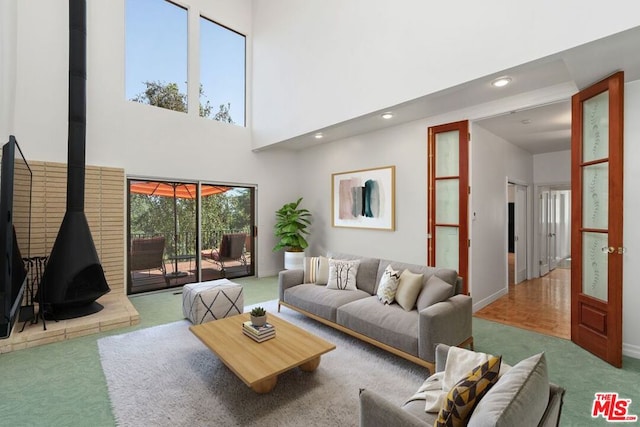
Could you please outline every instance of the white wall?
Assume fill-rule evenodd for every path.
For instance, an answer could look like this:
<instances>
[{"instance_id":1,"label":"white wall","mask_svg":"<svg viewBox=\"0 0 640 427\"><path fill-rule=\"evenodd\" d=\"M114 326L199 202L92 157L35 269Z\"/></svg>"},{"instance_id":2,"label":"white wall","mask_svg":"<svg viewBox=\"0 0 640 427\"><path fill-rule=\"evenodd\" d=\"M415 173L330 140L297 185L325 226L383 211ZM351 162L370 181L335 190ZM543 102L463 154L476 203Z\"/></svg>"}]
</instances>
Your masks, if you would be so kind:
<instances>
[{"instance_id":1,"label":"white wall","mask_svg":"<svg viewBox=\"0 0 640 427\"><path fill-rule=\"evenodd\" d=\"M602 8L600 2L593 0L579 2L506 2L499 0L479 2L427 2L420 0L393 2L382 0L254 0L254 145L260 147L366 114L555 53L638 25L636 2L631 0L616 2L616 8Z\"/></svg>"},{"instance_id":2,"label":"white wall","mask_svg":"<svg viewBox=\"0 0 640 427\"><path fill-rule=\"evenodd\" d=\"M637 219L640 215L640 193L636 183L640 182L640 168L637 163L640 158L640 123L637 119L640 115L640 81L625 84L624 159L624 225L624 236L623 243L627 250L623 257L623 353L636 358L640 358L640 330L637 326L640 322L640 310L638 310L638 301L640 301L640 287L638 283L640 275L640 243L637 238L640 234L640 224Z\"/></svg>"},{"instance_id":3,"label":"white wall","mask_svg":"<svg viewBox=\"0 0 640 427\"><path fill-rule=\"evenodd\" d=\"M245 184L258 184L257 219L259 230L257 268L260 275L275 274L282 267L282 254L272 254L274 211L299 193L296 180L285 179L295 154L288 152L252 153L250 129L199 118L195 107L190 115L125 101L125 47L124 0L87 2L88 59L87 68L87 164L124 168L127 175L201 180ZM55 1L20 0L17 4L17 55L18 59L16 83L15 132L27 157L36 160L67 162L68 8ZM190 40L197 40L198 12L247 35L247 65L251 71L252 20L250 0L186 0L181 3L195 13L190 15ZM190 50L189 80L192 91L197 91L198 43L191 43ZM250 112L251 89L248 84L248 108ZM251 124L251 114L246 121Z\"/></svg>"},{"instance_id":4,"label":"white wall","mask_svg":"<svg viewBox=\"0 0 640 427\"><path fill-rule=\"evenodd\" d=\"M571 150L539 154L533 155L534 175L534 182L537 184L563 184L571 182Z\"/></svg>"},{"instance_id":5,"label":"white wall","mask_svg":"<svg viewBox=\"0 0 640 427\"><path fill-rule=\"evenodd\" d=\"M475 123L471 125L471 216L472 220L471 231L471 291L474 301L474 311L482 308L508 292L507 252L508 248L508 216L507 207L508 199L507 182L511 180L529 186L533 179L533 159L531 154L495 135ZM528 209L527 217L531 219L531 213ZM531 265L530 255L527 264ZM532 205L527 201L528 206Z\"/></svg>"},{"instance_id":6,"label":"white wall","mask_svg":"<svg viewBox=\"0 0 640 427\"><path fill-rule=\"evenodd\" d=\"M314 219L308 253L313 255L324 254L328 250L385 258L414 263L425 264L427 255L426 224L427 212L426 189L427 124L422 120L384 130L334 142L303 151L299 154L299 177L305 206L313 212ZM391 165L396 165L396 231L380 231L367 229L335 228L331 226L331 174L335 173Z\"/></svg>"},{"instance_id":7,"label":"white wall","mask_svg":"<svg viewBox=\"0 0 640 427\"><path fill-rule=\"evenodd\" d=\"M0 0L0 141L3 145L8 139L8 136L14 133L15 82L17 65L16 66L17 52L17 5L14 1Z\"/></svg>"}]
</instances>

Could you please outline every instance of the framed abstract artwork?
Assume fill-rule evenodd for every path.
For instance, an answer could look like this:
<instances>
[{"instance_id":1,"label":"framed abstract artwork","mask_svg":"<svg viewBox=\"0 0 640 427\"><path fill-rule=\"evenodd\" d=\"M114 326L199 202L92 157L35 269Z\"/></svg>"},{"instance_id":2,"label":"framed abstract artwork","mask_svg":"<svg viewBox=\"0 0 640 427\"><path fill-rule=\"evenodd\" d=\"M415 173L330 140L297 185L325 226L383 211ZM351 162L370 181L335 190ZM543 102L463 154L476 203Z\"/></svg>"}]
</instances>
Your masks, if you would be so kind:
<instances>
[{"instance_id":1,"label":"framed abstract artwork","mask_svg":"<svg viewBox=\"0 0 640 427\"><path fill-rule=\"evenodd\" d=\"M332 174L332 227L340 227L365 228L391 231L395 230L395 166L387 166L378 168L359 170Z\"/></svg>"}]
</instances>

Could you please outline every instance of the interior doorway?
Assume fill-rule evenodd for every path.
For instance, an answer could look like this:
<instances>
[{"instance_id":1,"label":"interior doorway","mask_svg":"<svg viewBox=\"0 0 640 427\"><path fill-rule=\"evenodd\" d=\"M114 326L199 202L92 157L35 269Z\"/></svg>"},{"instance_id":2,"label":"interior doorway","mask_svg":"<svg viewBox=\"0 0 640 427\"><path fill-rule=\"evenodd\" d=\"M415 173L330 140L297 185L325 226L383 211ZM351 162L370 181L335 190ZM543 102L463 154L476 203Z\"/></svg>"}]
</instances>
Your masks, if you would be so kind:
<instances>
[{"instance_id":1,"label":"interior doorway","mask_svg":"<svg viewBox=\"0 0 640 427\"><path fill-rule=\"evenodd\" d=\"M512 182L507 182L508 206L508 252L507 256L508 274L508 285L522 283L528 276L527 253L528 242L527 237L527 197L528 187L524 185Z\"/></svg>"},{"instance_id":2,"label":"interior doorway","mask_svg":"<svg viewBox=\"0 0 640 427\"><path fill-rule=\"evenodd\" d=\"M480 126L532 155L532 173L530 179L525 173L506 177L508 225L508 248L505 261L507 267L506 294L487 306L475 312L475 316L550 335L570 339L571 292L570 226L571 134L571 103L568 100L515 111L479 121ZM521 223L528 224L520 233L516 229L519 212L525 215ZM522 201L515 200L518 193ZM518 250L518 243L522 244L522 250Z\"/></svg>"},{"instance_id":3,"label":"interior doorway","mask_svg":"<svg viewBox=\"0 0 640 427\"><path fill-rule=\"evenodd\" d=\"M539 277L544 276L558 267L570 268L571 246L571 192L570 183L538 187L539 211L538 220L538 245L539 251L538 255Z\"/></svg>"}]
</instances>

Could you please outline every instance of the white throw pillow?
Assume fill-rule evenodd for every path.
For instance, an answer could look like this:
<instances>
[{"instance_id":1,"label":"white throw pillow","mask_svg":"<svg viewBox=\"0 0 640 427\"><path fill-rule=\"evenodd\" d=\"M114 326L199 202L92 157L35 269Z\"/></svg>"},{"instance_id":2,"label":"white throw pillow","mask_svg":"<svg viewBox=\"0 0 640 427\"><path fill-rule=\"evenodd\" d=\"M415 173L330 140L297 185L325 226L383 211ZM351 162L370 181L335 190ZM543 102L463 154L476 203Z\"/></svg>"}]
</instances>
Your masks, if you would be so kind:
<instances>
[{"instance_id":1,"label":"white throw pillow","mask_svg":"<svg viewBox=\"0 0 640 427\"><path fill-rule=\"evenodd\" d=\"M400 276L400 271L396 271L392 269L390 263L385 269L382 275L377 292L377 296L380 301L386 304L390 304L394 302L395 295L397 290Z\"/></svg>"},{"instance_id":2,"label":"white throw pillow","mask_svg":"<svg viewBox=\"0 0 640 427\"><path fill-rule=\"evenodd\" d=\"M360 262L360 260L347 261L343 260L329 259L329 276L327 286L328 289L348 290L356 290L356 278L357 272Z\"/></svg>"}]
</instances>

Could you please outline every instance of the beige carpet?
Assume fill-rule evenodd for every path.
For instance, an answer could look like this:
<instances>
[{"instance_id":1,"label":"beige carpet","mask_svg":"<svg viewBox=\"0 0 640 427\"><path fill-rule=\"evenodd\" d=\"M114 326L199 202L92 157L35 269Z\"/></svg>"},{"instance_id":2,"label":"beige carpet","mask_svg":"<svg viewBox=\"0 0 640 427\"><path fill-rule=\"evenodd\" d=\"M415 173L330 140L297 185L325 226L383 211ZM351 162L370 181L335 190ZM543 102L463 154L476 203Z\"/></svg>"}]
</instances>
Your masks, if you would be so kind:
<instances>
[{"instance_id":1,"label":"beige carpet","mask_svg":"<svg viewBox=\"0 0 640 427\"><path fill-rule=\"evenodd\" d=\"M411 396L427 376L427 370L334 330L283 307L281 317L336 344L337 349L323 356L319 368L311 374L296 369L281 375L275 389L269 394L259 395L250 390L197 339L189 332L187 320L120 335L104 338L98 341L101 360L115 417L120 426L337 426L358 426L358 388L370 388L388 396L398 405ZM275 301L265 304L268 311L275 312Z\"/></svg>"}]
</instances>

